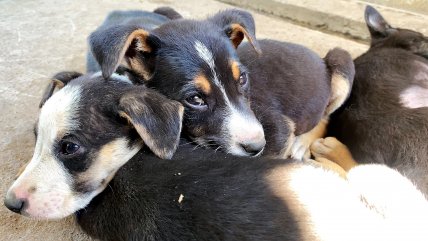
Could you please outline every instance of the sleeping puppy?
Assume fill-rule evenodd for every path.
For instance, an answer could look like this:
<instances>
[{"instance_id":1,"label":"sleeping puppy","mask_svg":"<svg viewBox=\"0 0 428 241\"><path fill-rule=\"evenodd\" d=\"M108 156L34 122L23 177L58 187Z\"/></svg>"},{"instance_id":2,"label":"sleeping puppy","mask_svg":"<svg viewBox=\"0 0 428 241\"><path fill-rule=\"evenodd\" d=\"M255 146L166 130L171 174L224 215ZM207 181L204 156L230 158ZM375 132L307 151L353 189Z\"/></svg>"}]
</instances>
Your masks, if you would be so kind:
<instances>
[{"instance_id":1,"label":"sleeping puppy","mask_svg":"<svg viewBox=\"0 0 428 241\"><path fill-rule=\"evenodd\" d=\"M10 188L6 196L5 205L11 210L29 217L44 219L51 219L64 217L77 211L78 222L85 231L95 238L104 240L341 240L424 240L427 236L426 223L428 215L428 203L420 192L405 178L398 173L384 166L374 165L356 166L345 147L332 138L316 141L311 149L321 164L296 162L292 160L236 157L209 149L194 149L193 145L185 144L180 147L172 160L164 160L157 157L169 158L177 146L183 109L179 103L168 99L146 87L133 85L122 77L112 76L107 81L98 76L86 75L70 80L75 74L64 74L56 75L55 82L61 82L64 87L52 95L46 94L36 127L36 143L34 155L30 163ZM323 166L329 166L343 175L347 180ZM337 162L326 165L327 158Z\"/></svg>"},{"instance_id":2,"label":"sleeping puppy","mask_svg":"<svg viewBox=\"0 0 428 241\"><path fill-rule=\"evenodd\" d=\"M355 60L356 70L356 77L351 96L339 113L332 118L330 134L336 137L348 146L357 160L363 163L373 162L380 163L396 168L419 186L428 195L428 146L426 141L428 137L428 37L411 30L392 27L374 8L368 6L364 15L372 38L370 49Z\"/></svg>"},{"instance_id":3,"label":"sleeping puppy","mask_svg":"<svg viewBox=\"0 0 428 241\"><path fill-rule=\"evenodd\" d=\"M200 145L213 147L235 155L244 156L268 155L286 157L291 155L300 160L309 153L308 149L311 142L322 135L325 129L325 117L343 103L349 92L353 80L354 70L352 59L345 51L337 49L331 51L324 60L308 49L301 46L273 41L257 41L255 37L255 25L251 14L241 10L234 9L223 11L205 20L200 21L181 19L170 21L153 30L136 25L120 25L99 29L90 35L90 47L102 70L102 74L106 79L120 66L128 69L144 81L144 84L183 104L185 108L183 128L184 135L190 138ZM237 50L245 36L249 41ZM310 131L316 129L306 136L301 135ZM267 51L260 57L262 51Z\"/></svg>"}]
</instances>

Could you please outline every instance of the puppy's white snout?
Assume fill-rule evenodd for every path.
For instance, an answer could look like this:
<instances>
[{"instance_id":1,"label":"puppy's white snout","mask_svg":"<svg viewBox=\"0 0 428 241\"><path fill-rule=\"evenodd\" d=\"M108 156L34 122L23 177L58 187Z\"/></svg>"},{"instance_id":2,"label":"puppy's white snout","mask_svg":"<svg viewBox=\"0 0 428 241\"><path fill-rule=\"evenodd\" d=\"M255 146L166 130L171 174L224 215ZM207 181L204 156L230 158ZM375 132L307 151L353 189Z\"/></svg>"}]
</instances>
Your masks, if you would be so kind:
<instances>
[{"instance_id":1,"label":"puppy's white snout","mask_svg":"<svg viewBox=\"0 0 428 241\"><path fill-rule=\"evenodd\" d=\"M240 128L235 129L234 135L236 139L236 144L241 147L244 152L248 155L254 156L260 154L263 150L266 144L264 133L262 126L257 122L256 122L249 125L245 125L245 123L242 123Z\"/></svg>"}]
</instances>

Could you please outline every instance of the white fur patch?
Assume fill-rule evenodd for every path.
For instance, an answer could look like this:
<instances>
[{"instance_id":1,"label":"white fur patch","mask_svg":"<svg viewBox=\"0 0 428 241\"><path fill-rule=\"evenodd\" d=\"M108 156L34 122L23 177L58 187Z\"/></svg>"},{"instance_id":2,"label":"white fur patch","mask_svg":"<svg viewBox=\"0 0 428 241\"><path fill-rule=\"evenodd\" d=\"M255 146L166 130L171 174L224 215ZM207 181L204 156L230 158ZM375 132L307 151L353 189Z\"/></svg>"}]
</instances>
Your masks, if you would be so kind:
<instances>
[{"instance_id":1,"label":"white fur patch","mask_svg":"<svg viewBox=\"0 0 428 241\"><path fill-rule=\"evenodd\" d=\"M324 169L305 165L291 170L287 178L289 187L292 192L286 193L285 199L298 201L292 207L292 212L296 212L296 218L303 218L295 221L301 224L302 231L305 235L314 234L317 240L329 241L352 240L392 240L396 241L403 240L426 240L428 233L426 226L428 222L428 203L423 195L411 182L396 171L381 165L371 164L354 167L347 175L347 180L340 177L335 173ZM305 216L297 211L304 210Z\"/></svg>"},{"instance_id":2,"label":"white fur patch","mask_svg":"<svg viewBox=\"0 0 428 241\"><path fill-rule=\"evenodd\" d=\"M400 93L400 103L401 103L403 107L409 108L411 109L424 107L428 107L428 89L417 85L412 85Z\"/></svg>"},{"instance_id":3,"label":"white fur patch","mask_svg":"<svg viewBox=\"0 0 428 241\"><path fill-rule=\"evenodd\" d=\"M383 218L391 236L387 239L381 240L426 240L428 236L428 229L425 228L428 221L428 202L425 197L410 180L406 178L397 171L383 165L373 164L369 165L360 165L353 168L348 173L347 178L351 188L357 193L359 193L368 206L384 217Z\"/></svg>"},{"instance_id":4,"label":"white fur patch","mask_svg":"<svg viewBox=\"0 0 428 241\"><path fill-rule=\"evenodd\" d=\"M28 198L28 207L23 211L30 216L38 218L59 218L64 217L64 213L76 212L72 194L71 185L72 181L70 175L64 167L56 158L56 153L53 153L53 146L56 140L72 130L79 126L74 117L77 110L80 97L80 88L75 86L66 86L53 95L45 104L42 108L40 113L38 125L38 134L34 154L32 159L23 172L10 188L8 192L13 192L19 198Z\"/></svg>"},{"instance_id":5,"label":"white fur patch","mask_svg":"<svg viewBox=\"0 0 428 241\"><path fill-rule=\"evenodd\" d=\"M308 215L309 220L302 224L303 228L309 227L319 240L339 241L348 240L370 240L376 229L382 229L381 217L372 212L361 202L358 194L352 191L346 181L340 177L335 173L324 170L325 169L309 166L303 166L292 171L289 178L289 187L294 193L290 195L294 196ZM380 240L386 240L376 237ZM310 230L303 230L307 232Z\"/></svg>"},{"instance_id":6,"label":"white fur patch","mask_svg":"<svg viewBox=\"0 0 428 241\"><path fill-rule=\"evenodd\" d=\"M211 51L202 43L200 41L196 41L194 45L194 47L196 50L200 58L204 60L208 65L213 72L215 67L213 55Z\"/></svg>"}]
</instances>

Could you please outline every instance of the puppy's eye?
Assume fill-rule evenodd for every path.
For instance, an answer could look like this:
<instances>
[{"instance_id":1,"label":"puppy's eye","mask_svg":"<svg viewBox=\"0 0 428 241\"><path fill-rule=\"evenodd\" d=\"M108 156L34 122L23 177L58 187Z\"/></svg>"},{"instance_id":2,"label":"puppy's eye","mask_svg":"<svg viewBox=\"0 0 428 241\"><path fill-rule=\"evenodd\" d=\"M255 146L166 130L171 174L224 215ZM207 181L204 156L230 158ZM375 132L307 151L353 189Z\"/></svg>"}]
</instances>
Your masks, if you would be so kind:
<instances>
[{"instance_id":1,"label":"puppy's eye","mask_svg":"<svg viewBox=\"0 0 428 241\"><path fill-rule=\"evenodd\" d=\"M204 108L206 105L206 103L203 98L199 95L193 95L193 96L186 98L186 102L193 107L198 108Z\"/></svg>"},{"instance_id":2,"label":"puppy's eye","mask_svg":"<svg viewBox=\"0 0 428 241\"><path fill-rule=\"evenodd\" d=\"M246 85L248 81L247 79L247 75L244 71L243 74L242 72L239 78L239 83L241 86L245 86Z\"/></svg>"},{"instance_id":3,"label":"puppy's eye","mask_svg":"<svg viewBox=\"0 0 428 241\"><path fill-rule=\"evenodd\" d=\"M79 145L72 142L66 141L62 141L60 145L60 153L64 155L70 155L75 153L79 150L80 146Z\"/></svg>"}]
</instances>

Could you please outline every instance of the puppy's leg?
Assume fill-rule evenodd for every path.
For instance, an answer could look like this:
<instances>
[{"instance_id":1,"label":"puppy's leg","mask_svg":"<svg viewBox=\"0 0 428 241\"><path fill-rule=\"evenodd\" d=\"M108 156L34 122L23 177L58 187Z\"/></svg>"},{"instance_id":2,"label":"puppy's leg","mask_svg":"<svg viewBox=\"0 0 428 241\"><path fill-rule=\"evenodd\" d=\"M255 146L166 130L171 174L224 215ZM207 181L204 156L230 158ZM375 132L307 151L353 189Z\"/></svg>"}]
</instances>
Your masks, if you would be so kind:
<instances>
[{"instance_id":1,"label":"puppy's leg","mask_svg":"<svg viewBox=\"0 0 428 241\"><path fill-rule=\"evenodd\" d=\"M308 132L303 134L296 137L291 147L291 157L298 160L305 160L309 158L310 156L310 145L316 140L323 137L325 135L327 127L328 122L328 118L323 118L313 129Z\"/></svg>"}]
</instances>

